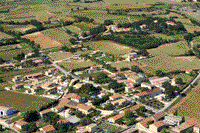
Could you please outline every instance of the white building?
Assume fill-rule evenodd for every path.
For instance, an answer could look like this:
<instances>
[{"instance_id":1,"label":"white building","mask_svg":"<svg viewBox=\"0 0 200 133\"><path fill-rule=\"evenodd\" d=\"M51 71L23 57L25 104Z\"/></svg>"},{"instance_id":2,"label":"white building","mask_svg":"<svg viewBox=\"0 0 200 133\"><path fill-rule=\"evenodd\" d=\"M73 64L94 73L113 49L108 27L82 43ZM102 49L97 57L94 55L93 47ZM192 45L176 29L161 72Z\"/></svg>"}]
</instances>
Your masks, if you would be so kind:
<instances>
[{"instance_id":1,"label":"white building","mask_svg":"<svg viewBox=\"0 0 200 133\"><path fill-rule=\"evenodd\" d=\"M0 106L0 117L4 117L9 116L13 114L14 114L13 108L6 107L4 106Z\"/></svg>"},{"instance_id":2,"label":"white building","mask_svg":"<svg viewBox=\"0 0 200 133\"><path fill-rule=\"evenodd\" d=\"M143 82L141 85L141 87L148 88L150 90L156 88L156 86L148 83Z\"/></svg>"}]
</instances>

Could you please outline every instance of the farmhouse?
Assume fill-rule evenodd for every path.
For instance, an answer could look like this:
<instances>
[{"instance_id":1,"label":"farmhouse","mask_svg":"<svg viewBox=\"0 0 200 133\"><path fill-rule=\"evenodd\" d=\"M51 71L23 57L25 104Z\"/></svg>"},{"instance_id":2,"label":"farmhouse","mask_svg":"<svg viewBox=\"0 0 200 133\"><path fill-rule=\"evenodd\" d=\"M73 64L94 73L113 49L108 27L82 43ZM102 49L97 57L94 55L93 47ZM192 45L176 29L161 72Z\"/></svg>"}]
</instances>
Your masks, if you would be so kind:
<instances>
[{"instance_id":1,"label":"farmhouse","mask_svg":"<svg viewBox=\"0 0 200 133\"><path fill-rule=\"evenodd\" d=\"M149 129L155 133L159 132L164 128L166 127L166 123L162 121L158 121L154 123L150 125L149 124Z\"/></svg>"},{"instance_id":2,"label":"farmhouse","mask_svg":"<svg viewBox=\"0 0 200 133\"><path fill-rule=\"evenodd\" d=\"M9 116L13 114L14 114L13 108L6 107L4 106L0 106L0 117L4 117Z\"/></svg>"},{"instance_id":3,"label":"farmhouse","mask_svg":"<svg viewBox=\"0 0 200 133\"><path fill-rule=\"evenodd\" d=\"M51 125L46 126L38 129L40 130L38 131L43 131L44 133L48 133L54 131L56 129Z\"/></svg>"},{"instance_id":4,"label":"farmhouse","mask_svg":"<svg viewBox=\"0 0 200 133\"><path fill-rule=\"evenodd\" d=\"M134 97L142 99L148 96L151 97L152 96L156 96L160 94L162 94L162 89L158 88L155 89L146 91L139 93L135 94Z\"/></svg>"},{"instance_id":5,"label":"farmhouse","mask_svg":"<svg viewBox=\"0 0 200 133\"><path fill-rule=\"evenodd\" d=\"M93 112L94 110L95 109L91 106L87 106L83 104L78 104L77 107L78 110L82 112L82 113L87 115Z\"/></svg>"},{"instance_id":6,"label":"farmhouse","mask_svg":"<svg viewBox=\"0 0 200 133\"><path fill-rule=\"evenodd\" d=\"M171 78L170 80L169 77L160 77L162 78L157 77L153 77L148 80L150 81L152 85L154 85L158 87L162 87L162 84L165 82L171 82Z\"/></svg>"},{"instance_id":7,"label":"farmhouse","mask_svg":"<svg viewBox=\"0 0 200 133\"><path fill-rule=\"evenodd\" d=\"M28 124L28 122L26 122L21 119L21 120L18 121L14 123L15 126L21 130L22 130L23 126L24 126Z\"/></svg>"},{"instance_id":8,"label":"farmhouse","mask_svg":"<svg viewBox=\"0 0 200 133\"><path fill-rule=\"evenodd\" d=\"M182 118L179 116L165 116L164 121L167 125L171 125L172 126L176 125L180 125L181 121L182 123Z\"/></svg>"},{"instance_id":9,"label":"farmhouse","mask_svg":"<svg viewBox=\"0 0 200 133\"><path fill-rule=\"evenodd\" d=\"M75 102L80 103L85 101L85 98L78 95L74 93L71 93L67 94L65 98L71 100Z\"/></svg>"},{"instance_id":10,"label":"farmhouse","mask_svg":"<svg viewBox=\"0 0 200 133\"><path fill-rule=\"evenodd\" d=\"M115 101L113 100L117 100L121 98L121 95L119 94L115 94L111 96L110 95L109 99Z\"/></svg>"},{"instance_id":11,"label":"farmhouse","mask_svg":"<svg viewBox=\"0 0 200 133\"><path fill-rule=\"evenodd\" d=\"M150 90L154 89L155 87L155 86L148 83L143 82L142 84L141 82L141 87L144 87L149 89Z\"/></svg>"},{"instance_id":12,"label":"farmhouse","mask_svg":"<svg viewBox=\"0 0 200 133\"><path fill-rule=\"evenodd\" d=\"M102 66L103 67L102 65L97 65L99 66L93 66L88 69L84 70L86 71L84 72L91 73L98 71L102 71L103 70Z\"/></svg>"},{"instance_id":13,"label":"farmhouse","mask_svg":"<svg viewBox=\"0 0 200 133\"><path fill-rule=\"evenodd\" d=\"M189 120L185 122L180 125L173 128L172 131L174 131L176 133L185 133L188 129L193 128L196 124L197 123L193 120Z\"/></svg>"},{"instance_id":14,"label":"farmhouse","mask_svg":"<svg viewBox=\"0 0 200 133\"><path fill-rule=\"evenodd\" d=\"M53 106L52 111L58 113L64 110L65 108L65 106L63 105L58 105L54 107Z\"/></svg>"},{"instance_id":15,"label":"farmhouse","mask_svg":"<svg viewBox=\"0 0 200 133\"><path fill-rule=\"evenodd\" d=\"M108 120L110 123L114 123L118 120L123 118L124 117L124 113L120 113L122 114L119 114L109 118Z\"/></svg>"},{"instance_id":16,"label":"farmhouse","mask_svg":"<svg viewBox=\"0 0 200 133\"><path fill-rule=\"evenodd\" d=\"M135 113L136 110L143 106L140 102L139 104L137 104L128 108L124 109L125 110L120 111L120 113L124 113L129 110L130 111Z\"/></svg>"},{"instance_id":17,"label":"farmhouse","mask_svg":"<svg viewBox=\"0 0 200 133\"><path fill-rule=\"evenodd\" d=\"M131 61L138 58L138 57L137 53L133 52L134 53L130 53L122 56L121 57L128 61Z\"/></svg>"},{"instance_id":18,"label":"farmhouse","mask_svg":"<svg viewBox=\"0 0 200 133\"><path fill-rule=\"evenodd\" d=\"M115 101L110 102L114 105L117 105L115 104L121 105L125 103L126 103L126 99L119 99Z\"/></svg>"}]
</instances>

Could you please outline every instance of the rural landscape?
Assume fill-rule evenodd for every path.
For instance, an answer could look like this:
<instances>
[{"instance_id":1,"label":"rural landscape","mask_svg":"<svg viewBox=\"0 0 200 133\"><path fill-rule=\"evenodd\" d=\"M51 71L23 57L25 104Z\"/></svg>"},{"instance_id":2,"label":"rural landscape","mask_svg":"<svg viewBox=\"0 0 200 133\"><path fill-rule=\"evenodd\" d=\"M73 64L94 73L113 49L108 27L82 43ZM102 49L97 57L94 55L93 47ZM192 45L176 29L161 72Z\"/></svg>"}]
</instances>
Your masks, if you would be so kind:
<instances>
[{"instance_id":1,"label":"rural landscape","mask_svg":"<svg viewBox=\"0 0 200 133\"><path fill-rule=\"evenodd\" d=\"M124 1L115 0L0 0L0 133L200 133L200 93L200 0L122 0Z\"/></svg>"}]
</instances>

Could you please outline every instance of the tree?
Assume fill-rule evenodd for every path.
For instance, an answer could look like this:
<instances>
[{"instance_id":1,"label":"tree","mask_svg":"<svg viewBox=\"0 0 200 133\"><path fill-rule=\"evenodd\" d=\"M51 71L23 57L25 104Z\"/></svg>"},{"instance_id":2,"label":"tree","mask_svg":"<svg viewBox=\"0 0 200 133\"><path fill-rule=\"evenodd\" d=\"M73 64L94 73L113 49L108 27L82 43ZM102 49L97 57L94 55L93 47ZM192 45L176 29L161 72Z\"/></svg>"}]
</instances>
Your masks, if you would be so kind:
<instances>
[{"instance_id":1,"label":"tree","mask_svg":"<svg viewBox=\"0 0 200 133\"><path fill-rule=\"evenodd\" d=\"M25 131L29 133L36 132L36 130L39 128L37 127L35 122L30 122L32 123L28 123L28 124L23 126L22 129L24 131Z\"/></svg>"},{"instance_id":2,"label":"tree","mask_svg":"<svg viewBox=\"0 0 200 133\"><path fill-rule=\"evenodd\" d=\"M183 82L182 78L176 78L175 81L176 84L182 85L183 83Z\"/></svg>"},{"instance_id":3,"label":"tree","mask_svg":"<svg viewBox=\"0 0 200 133\"><path fill-rule=\"evenodd\" d=\"M167 133L166 128L163 128L160 133Z\"/></svg>"},{"instance_id":4,"label":"tree","mask_svg":"<svg viewBox=\"0 0 200 133\"><path fill-rule=\"evenodd\" d=\"M28 111L24 114L23 119L24 117L24 121L28 122L32 122L36 121L40 119L40 115L39 112L35 111Z\"/></svg>"},{"instance_id":5,"label":"tree","mask_svg":"<svg viewBox=\"0 0 200 133\"><path fill-rule=\"evenodd\" d=\"M109 103L110 104L106 104L104 108L106 110L114 110L115 108L115 106L113 104Z\"/></svg>"},{"instance_id":6,"label":"tree","mask_svg":"<svg viewBox=\"0 0 200 133\"><path fill-rule=\"evenodd\" d=\"M76 43L76 39L72 38L69 39L69 40L71 44L75 44Z\"/></svg>"},{"instance_id":7,"label":"tree","mask_svg":"<svg viewBox=\"0 0 200 133\"><path fill-rule=\"evenodd\" d=\"M127 110L124 115L124 117L129 119L130 118L134 117L134 113L132 111L128 110Z\"/></svg>"},{"instance_id":8,"label":"tree","mask_svg":"<svg viewBox=\"0 0 200 133\"><path fill-rule=\"evenodd\" d=\"M126 125L128 126L132 125L136 123L135 118L131 118L127 121Z\"/></svg>"},{"instance_id":9,"label":"tree","mask_svg":"<svg viewBox=\"0 0 200 133\"><path fill-rule=\"evenodd\" d=\"M112 25L113 24L113 20L104 20L104 25Z\"/></svg>"},{"instance_id":10,"label":"tree","mask_svg":"<svg viewBox=\"0 0 200 133\"><path fill-rule=\"evenodd\" d=\"M119 69L121 70L119 71L126 71L131 69L127 67L123 67Z\"/></svg>"},{"instance_id":11,"label":"tree","mask_svg":"<svg viewBox=\"0 0 200 133\"><path fill-rule=\"evenodd\" d=\"M19 54L15 57L12 57L15 59L19 61L23 60L25 58L25 54L22 52L23 53Z\"/></svg>"},{"instance_id":12,"label":"tree","mask_svg":"<svg viewBox=\"0 0 200 133\"><path fill-rule=\"evenodd\" d=\"M162 77L164 76L164 72L163 74L162 70L156 70L155 74L157 75L155 76Z\"/></svg>"},{"instance_id":13,"label":"tree","mask_svg":"<svg viewBox=\"0 0 200 133\"><path fill-rule=\"evenodd\" d=\"M54 125L54 124L58 123L57 122L60 118L61 117L57 114L53 112L51 112L49 113L44 115L43 118L45 122L49 122L49 123Z\"/></svg>"},{"instance_id":14,"label":"tree","mask_svg":"<svg viewBox=\"0 0 200 133\"><path fill-rule=\"evenodd\" d=\"M132 67L131 65L131 70L137 73L143 73L143 71L138 67L140 66L134 65Z\"/></svg>"},{"instance_id":15,"label":"tree","mask_svg":"<svg viewBox=\"0 0 200 133\"><path fill-rule=\"evenodd\" d=\"M92 121L90 118L86 117L85 117L81 119L80 123L83 127L84 126L88 125L93 122Z\"/></svg>"},{"instance_id":16,"label":"tree","mask_svg":"<svg viewBox=\"0 0 200 133\"><path fill-rule=\"evenodd\" d=\"M148 126L154 122L152 121L148 121L147 124Z\"/></svg>"},{"instance_id":17,"label":"tree","mask_svg":"<svg viewBox=\"0 0 200 133\"><path fill-rule=\"evenodd\" d=\"M0 64L3 64L5 62L1 57L0 60Z\"/></svg>"},{"instance_id":18,"label":"tree","mask_svg":"<svg viewBox=\"0 0 200 133\"><path fill-rule=\"evenodd\" d=\"M107 74L103 73L100 73L94 80L95 83L101 83L99 84L108 83L111 81L111 77L110 79Z\"/></svg>"},{"instance_id":19,"label":"tree","mask_svg":"<svg viewBox=\"0 0 200 133\"><path fill-rule=\"evenodd\" d=\"M150 55L149 54L146 49L141 49L143 50L140 50L136 53L139 55L146 56Z\"/></svg>"},{"instance_id":20,"label":"tree","mask_svg":"<svg viewBox=\"0 0 200 133\"><path fill-rule=\"evenodd\" d=\"M186 35L185 34L184 38L187 42L189 47L190 44L190 40L191 42L192 40L195 35L191 33L190 33Z\"/></svg>"},{"instance_id":21,"label":"tree","mask_svg":"<svg viewBox=\"0 0 200 133\"><path fill-rule=\"evenodd\" d=\"M0 131L3 131L2 125L0 125Z\"/></svg>"},{"instance_id":22,"label":"tree","mask_svg":"<svg viewBox=\"0 0 200 133\"><path fill-rule=\"evenodd\" d=\"M78 118L80 118L84 117L83 113L80 111L76 111L75 114Z\"/></svg>"},{"instance_id":23,"label":"tree","mask_svg":"<svg viewBox=\"0 0 200 133\"><path fill-rule=\"evenodd\" d=\"M87 33L86 32L82 32L81 36L84 37L88 36L87 35Z\"/></svg>"},{"instance_id":24,"label":"tree","mask_svg":"<svg viewBox=\"0 0 200 133\"><path fill-rule=\"evenodd\" d=\"M193 133L193 129L189 129L185 132L188 133Z\"/></svg>"},{"instance_id":25,"label":"tree","mask_svg":"<svg viewBox=\"0 0 200 133\"><path fill-rule=\"evenodd\" d=\"M176 116L178 115L178 111L177 110L172 114Z\"/></svg>"}]
</instances>

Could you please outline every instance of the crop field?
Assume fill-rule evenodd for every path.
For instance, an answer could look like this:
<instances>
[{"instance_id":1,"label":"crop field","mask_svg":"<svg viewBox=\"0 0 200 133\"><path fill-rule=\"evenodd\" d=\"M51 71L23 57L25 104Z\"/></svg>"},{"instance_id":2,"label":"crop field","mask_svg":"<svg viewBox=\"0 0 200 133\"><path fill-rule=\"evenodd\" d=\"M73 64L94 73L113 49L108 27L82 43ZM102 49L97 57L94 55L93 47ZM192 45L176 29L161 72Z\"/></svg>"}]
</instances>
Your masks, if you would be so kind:
<instances>
[{"instance_id":1,"label":"crop field","mask_svg":"<svg viewBox=\"0 0 200 133\"><path fill-rule=\"evenodd\" d=\"M178 113L178 115L187 117L192 118L196 118L194 119L200 120L200 102L198 98L200 97L200 93L199 86L200 88L199 84L200 85L198 82L198 86L193 89L189 94L178 103L169 110L169 113L171 113L175 112L176 109Z\"/></svg>"},{"instance_id":2,"label":"crop field","mask_svg":"<svg viewBox=\"0 0 200 133\"><path fill-rule=\"evenodd\" d=\"M196 46L200 44L200 37L198 36L196 37L194 37L192 41L193 45Z\"/></svg>"},{"instance_id":3,"label":"crop field","mask_svg":"<svg viewBox=\"0 0 200 133\"><path fill-rule=\"evenodd\" d=\"M0 96L0 105L3 106L9 107L13 107L21 112L23 112L33 110L39 110L41 106L45 105L53 101L52 99L45 98L33 96L33 95L22 94L20 93L8 91L1 91Z\"/></svg>"},{"instance_id":4,"label":"crop field","mask_svg":"<svg viewBox=\"0 0 200 133\"><path fill-rule=\"evenodd\" d=\"M53 40L55 40L60 43L64 45L69 45L70 44L69 39L74 37L72 37L72 36L68 34L61 28L56 28L54 29L50 29L42 31L41 33L50 38Z\"/></svg>"},{"instance_id":5,"label":"crop field","mask_svg":"<svg viewBox=\"0 0 200 133\"><path fill-rule=\"evenodd\" d=\"M179 73L181 74L176 74L171 77L176 78L182 78L184 83L187 83L191 81L193 77L189 75L184 73Z\"/></svg>"},{"instance_id":6,"label":"crop field","mask_svg":"<svg viewBox=\"0 0 200 133\"><path fill-rule=\"evenodd\" d=\"M134 22L147 19L145 17L137 16L129 16L131 17L124 15L117 15L107 14L107 11L103 11L89 10L85 10L83 11L79 11L71 12L70 15L76 15L84 17L92 18L98 23L103 23L104 21L105 20L110 19L114 21L116 23L128 23L129 21L128 17L130 18L131 22Z\"/></svg>"},{"instance_id":7,"label":"crop field","mask_svg":"<svg viewBox=\"0 0 200 133\"><path fill-rule=\"evenodd\" d=\"M71 57L73 54L69 52L61 51L57 51L59 52L49 53L48 55L52 60L57 61L63 60Z\"/></svg>"},{"instance_id":8,"label":"crop field","mask_svg":"<svg viewBox=\"0 0 200 133\"><path fill-rule=\"evenodd\" d=\"M100 71L98 72L94 72L90 74L89 73L85 73L78 75L82 78L83 78L91 76L92 78L96 78L100 73L103 73L108 75L110 74L104 71Z\"/></svg>"},{"instance_id":9,"label":"crop field","mask_svg":"<svg viewBox=\"0 0 200 133\"><path fill-rule=\"evenodd\" d=\"M99 128L103 129L110 133L111 132L118 132L122 130L122 128L108 123L103 123L99 125Z\"/></svg>"},{"instance_id":10,"label":"crop field","mask_svg":"<svg viewBox=\"0 0 200 133\"><path fill-rule=\"evenodd\" d=\"M79 68L87 67L96 65L95 64L95 63L91 61L77 62L70 62L65 61L58 63L58 64L68 71Z\"/></svg>"},{"instance_id":11,"label":"crop field","mask_svg":"<svg viewBox=\"0 0 200 133\"><path fill-rule=\"evenodd\" d=\"M31 34L23 36L23 37L31 40L32 41L33 41L41 46L41 48L45 49L50 48L61 46L62 46L62 44L52 39L51 40L48 36L41 34L43 33L37 32L32 34Z\"/></svg>"},{"instance_id":12,"label":"crop field","mask_svg":"<svg viewBox=\"0 0 200 133\"><path fill-rule=\"evenodd\" d=\"M5 33L1 32L0 33L0 40L5 39L9 39L13 38L13 37Z\"/></svg>"},{"instance_id":13,"label":"crop field","mask_svg":"<svg viewBox=\"0 0 200 133\"><path fill-rule=\"evenodd\" d=\"M68 26L65 27L65 28L78 35L82 33L82 31L78 26L70 25Z\"/></svg>"},{"instance_id":14,"label":"crop field","mask_svg":"<svg viewBox=\"0 0 200 133\"><path fill-rule=\"evenodd\" d=\"M90 23L81 22L79 23L74 23L74 27L75 26L82 30L83 31L88 31L92 28L96 28L94 27L98 26Z\"/></svg>"},{"instance_id":15,"label":"crop field","mask_svg":"<svg viewBox=\"0 0 200 133\"><path fill-rule=\"evenodd\" d=\"M84 46L88 46L93 49L96 50L100 50L104 53L106 53L114 55L116 57L120 57L118 56L123 55L131 52L133 49L127 46L124 46L120 44L114 43L116 42L108 41L92 41L94 42L89 42L84 44Z\"/></svg>"},{"instance_id":16,"label":"crop field","mask_svg":"<svg viewBox=\"0 0 200 133\"><path fill-rule=\"evenodd\" d=\"M181 15L176 13L174 13L170 12L169 14L157 15L155 16L163 18L178 17L180 19L184 19L186 18Z\"/></svg>"},{"instance_id":17,"label":"crop field","mask_svg":"<svg viewBox=\"0 0 200 133\"><path fill-rule=\"evenodd\" d=\"M1 25L4 29L5 30L9 30L19 32L25 33L24 32L30 29L37 28L35 26L31 25Z\"/></svg>"}]
</instances>

